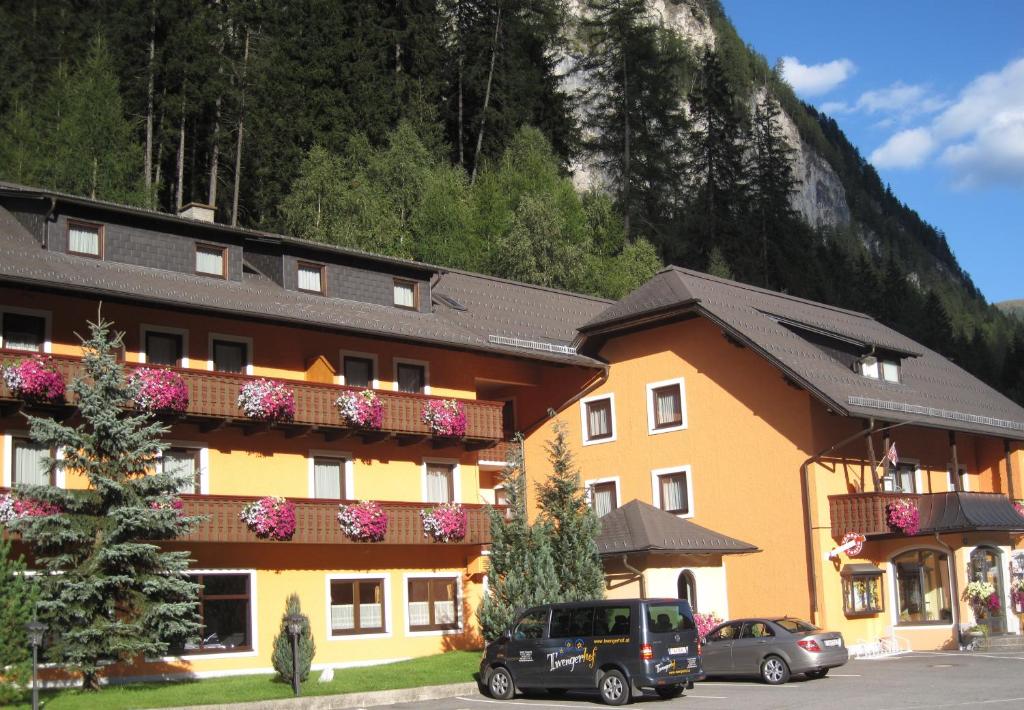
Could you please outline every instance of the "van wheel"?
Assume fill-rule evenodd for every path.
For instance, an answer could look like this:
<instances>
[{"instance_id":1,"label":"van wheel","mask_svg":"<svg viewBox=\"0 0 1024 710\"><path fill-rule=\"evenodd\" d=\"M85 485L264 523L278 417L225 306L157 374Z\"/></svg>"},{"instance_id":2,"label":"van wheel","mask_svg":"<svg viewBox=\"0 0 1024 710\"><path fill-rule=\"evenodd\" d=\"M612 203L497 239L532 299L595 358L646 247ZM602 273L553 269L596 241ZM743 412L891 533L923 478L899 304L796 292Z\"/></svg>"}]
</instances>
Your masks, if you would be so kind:
<instances>
[{"instance_id":1,"label":"van wheel","mask_svg":"<svg viewBox=\"0 0 1024 710\"><path fill-rule=\"evenodd\" d=\"M625 677L619 670L611 670L603 675L599 685L600 694L603 702L608 705L616 706L626 704L630 698L630 689Z\"/></svg>"},{"instance_id":2,"label":"van wheel","mask_svg":"<svg viewBox=\"0 0 1024 710\"><path fill-rule=\"evenodd\" d=\"M666 700L678 697L683 693L684 686L680 684L666 686L656 687L655 690L659 697Z\"/></svg>"},{"instance_id":3,"label":"van wheel","mask_svg":"<svg viewBox=\"0 0 1024 710\"><path fill-rule=\"evenodd\" d=\"M514 695L514 685L512 677L507 669L499 666L493 669L488 680L488 690L491 697L500 700L510 700Z\"/></svg>"},{"instance_id":4,"label":"van wheel","mask_svg":"<svg viewBox=\"0 0 1024 710\"><path fill-rule=\"evenodd\" d=\"M784 684L789 680L790 674L790 669L784 660L777 656L772 655L765 658L761 665L761 677L767 684L774 685L779 685Z\"/></svg>"}]
</instances>

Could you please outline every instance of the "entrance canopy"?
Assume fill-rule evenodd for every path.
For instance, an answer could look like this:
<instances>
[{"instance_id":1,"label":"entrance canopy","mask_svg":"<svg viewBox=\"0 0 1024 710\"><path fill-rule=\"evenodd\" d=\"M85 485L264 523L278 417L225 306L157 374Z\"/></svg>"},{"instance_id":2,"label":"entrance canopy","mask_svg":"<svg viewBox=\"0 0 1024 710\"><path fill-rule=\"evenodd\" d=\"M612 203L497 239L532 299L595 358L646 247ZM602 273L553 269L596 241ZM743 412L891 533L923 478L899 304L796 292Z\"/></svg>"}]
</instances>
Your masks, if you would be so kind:
<instances>
[{"instance_id":1,"label":"entrance canopy","mask_svg":"<svg viewBox=\"0 0 1024 710\"><path fill-rule=\"evenodd\" d=\"M757 546L700 526L639 500L635 500L610 512L600 519L602 529L596 540L599 552L602 557L639 552L685 554L741 554L761 551Z\"/></svg>"}]
</instances>

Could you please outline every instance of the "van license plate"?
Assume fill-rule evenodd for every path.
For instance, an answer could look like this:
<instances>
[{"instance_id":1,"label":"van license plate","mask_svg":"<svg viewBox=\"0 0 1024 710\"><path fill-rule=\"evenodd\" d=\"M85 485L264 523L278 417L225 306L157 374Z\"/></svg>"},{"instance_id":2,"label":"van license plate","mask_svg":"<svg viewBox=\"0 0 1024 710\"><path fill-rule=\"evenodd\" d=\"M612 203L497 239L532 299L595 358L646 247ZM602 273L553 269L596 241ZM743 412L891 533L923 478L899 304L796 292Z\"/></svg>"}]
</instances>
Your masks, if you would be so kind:
<instances>
[{"instance_id":1,"label":"van license plate","mask_svg":"<svg viewBox=\"0 0 1024 710\"><path fill-rule=\"evenodd\" d=\"M841 645L841 640L837 638L831 639L826 639L823 644L828 647L835 647Z\"/></svg>"},{"instance_id":2,"label":"van license plate","mask_svg":"<svg viewBox=\"0 0 1024 710\"><path fill-rule=\"evenodd\" d=\"M670 647L668 650L669 655L677 655L686 654L688 651L688 647L685 646L681 647Z\"/></svg>"}]
</instances>

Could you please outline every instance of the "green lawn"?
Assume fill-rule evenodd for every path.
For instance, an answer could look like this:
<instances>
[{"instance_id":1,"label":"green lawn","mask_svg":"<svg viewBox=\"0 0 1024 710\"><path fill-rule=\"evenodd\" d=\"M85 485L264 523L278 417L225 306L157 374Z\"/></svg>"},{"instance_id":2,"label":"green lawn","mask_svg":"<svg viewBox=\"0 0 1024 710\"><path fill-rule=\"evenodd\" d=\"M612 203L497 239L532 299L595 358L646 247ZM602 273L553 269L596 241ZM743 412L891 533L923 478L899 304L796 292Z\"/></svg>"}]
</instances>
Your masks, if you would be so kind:
<instances>
[{"instance_id":1,"label":"green lawn","mask_svg":"<svg viewBox=\"0 0 1024 710\"><path fill-rule=\"evenodd\" d=\"M259 675L158 683L142 683L107 687L98 693L86 693L76 690L44 691L41 696L47 710L94 709L101 706L105 710L244 702L292 697L290 686L275 680L273 675ZM384 665L336 670L334 680L325 684L317 682L320 672L314 670L302 688L303 695L326 695L465 682L472 682L479 667L480 651L453 651L447 653ZM30 703L14 706L24 708L30 707Z\"/></svg>"}]
</instances>

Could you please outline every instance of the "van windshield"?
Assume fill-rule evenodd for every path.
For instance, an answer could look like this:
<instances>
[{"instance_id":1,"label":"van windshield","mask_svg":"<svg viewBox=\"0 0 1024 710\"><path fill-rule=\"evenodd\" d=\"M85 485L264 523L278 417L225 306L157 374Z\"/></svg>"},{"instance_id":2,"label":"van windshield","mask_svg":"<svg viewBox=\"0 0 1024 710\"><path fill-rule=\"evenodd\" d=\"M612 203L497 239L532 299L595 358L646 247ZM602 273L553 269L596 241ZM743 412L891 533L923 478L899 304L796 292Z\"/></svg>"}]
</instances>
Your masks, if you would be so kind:
<instances>
[{"instance_id":1,"label":"van windshield","mask_svg":"<svg viewBox=\"0 0 1024 710\"><path fill-rule=\"evenodd\" d=\"M692 630L696 628L687 606L683 603L660 603L647 605L647 627L650 632L663 633Z\"/></svg>"}]
</instances>

